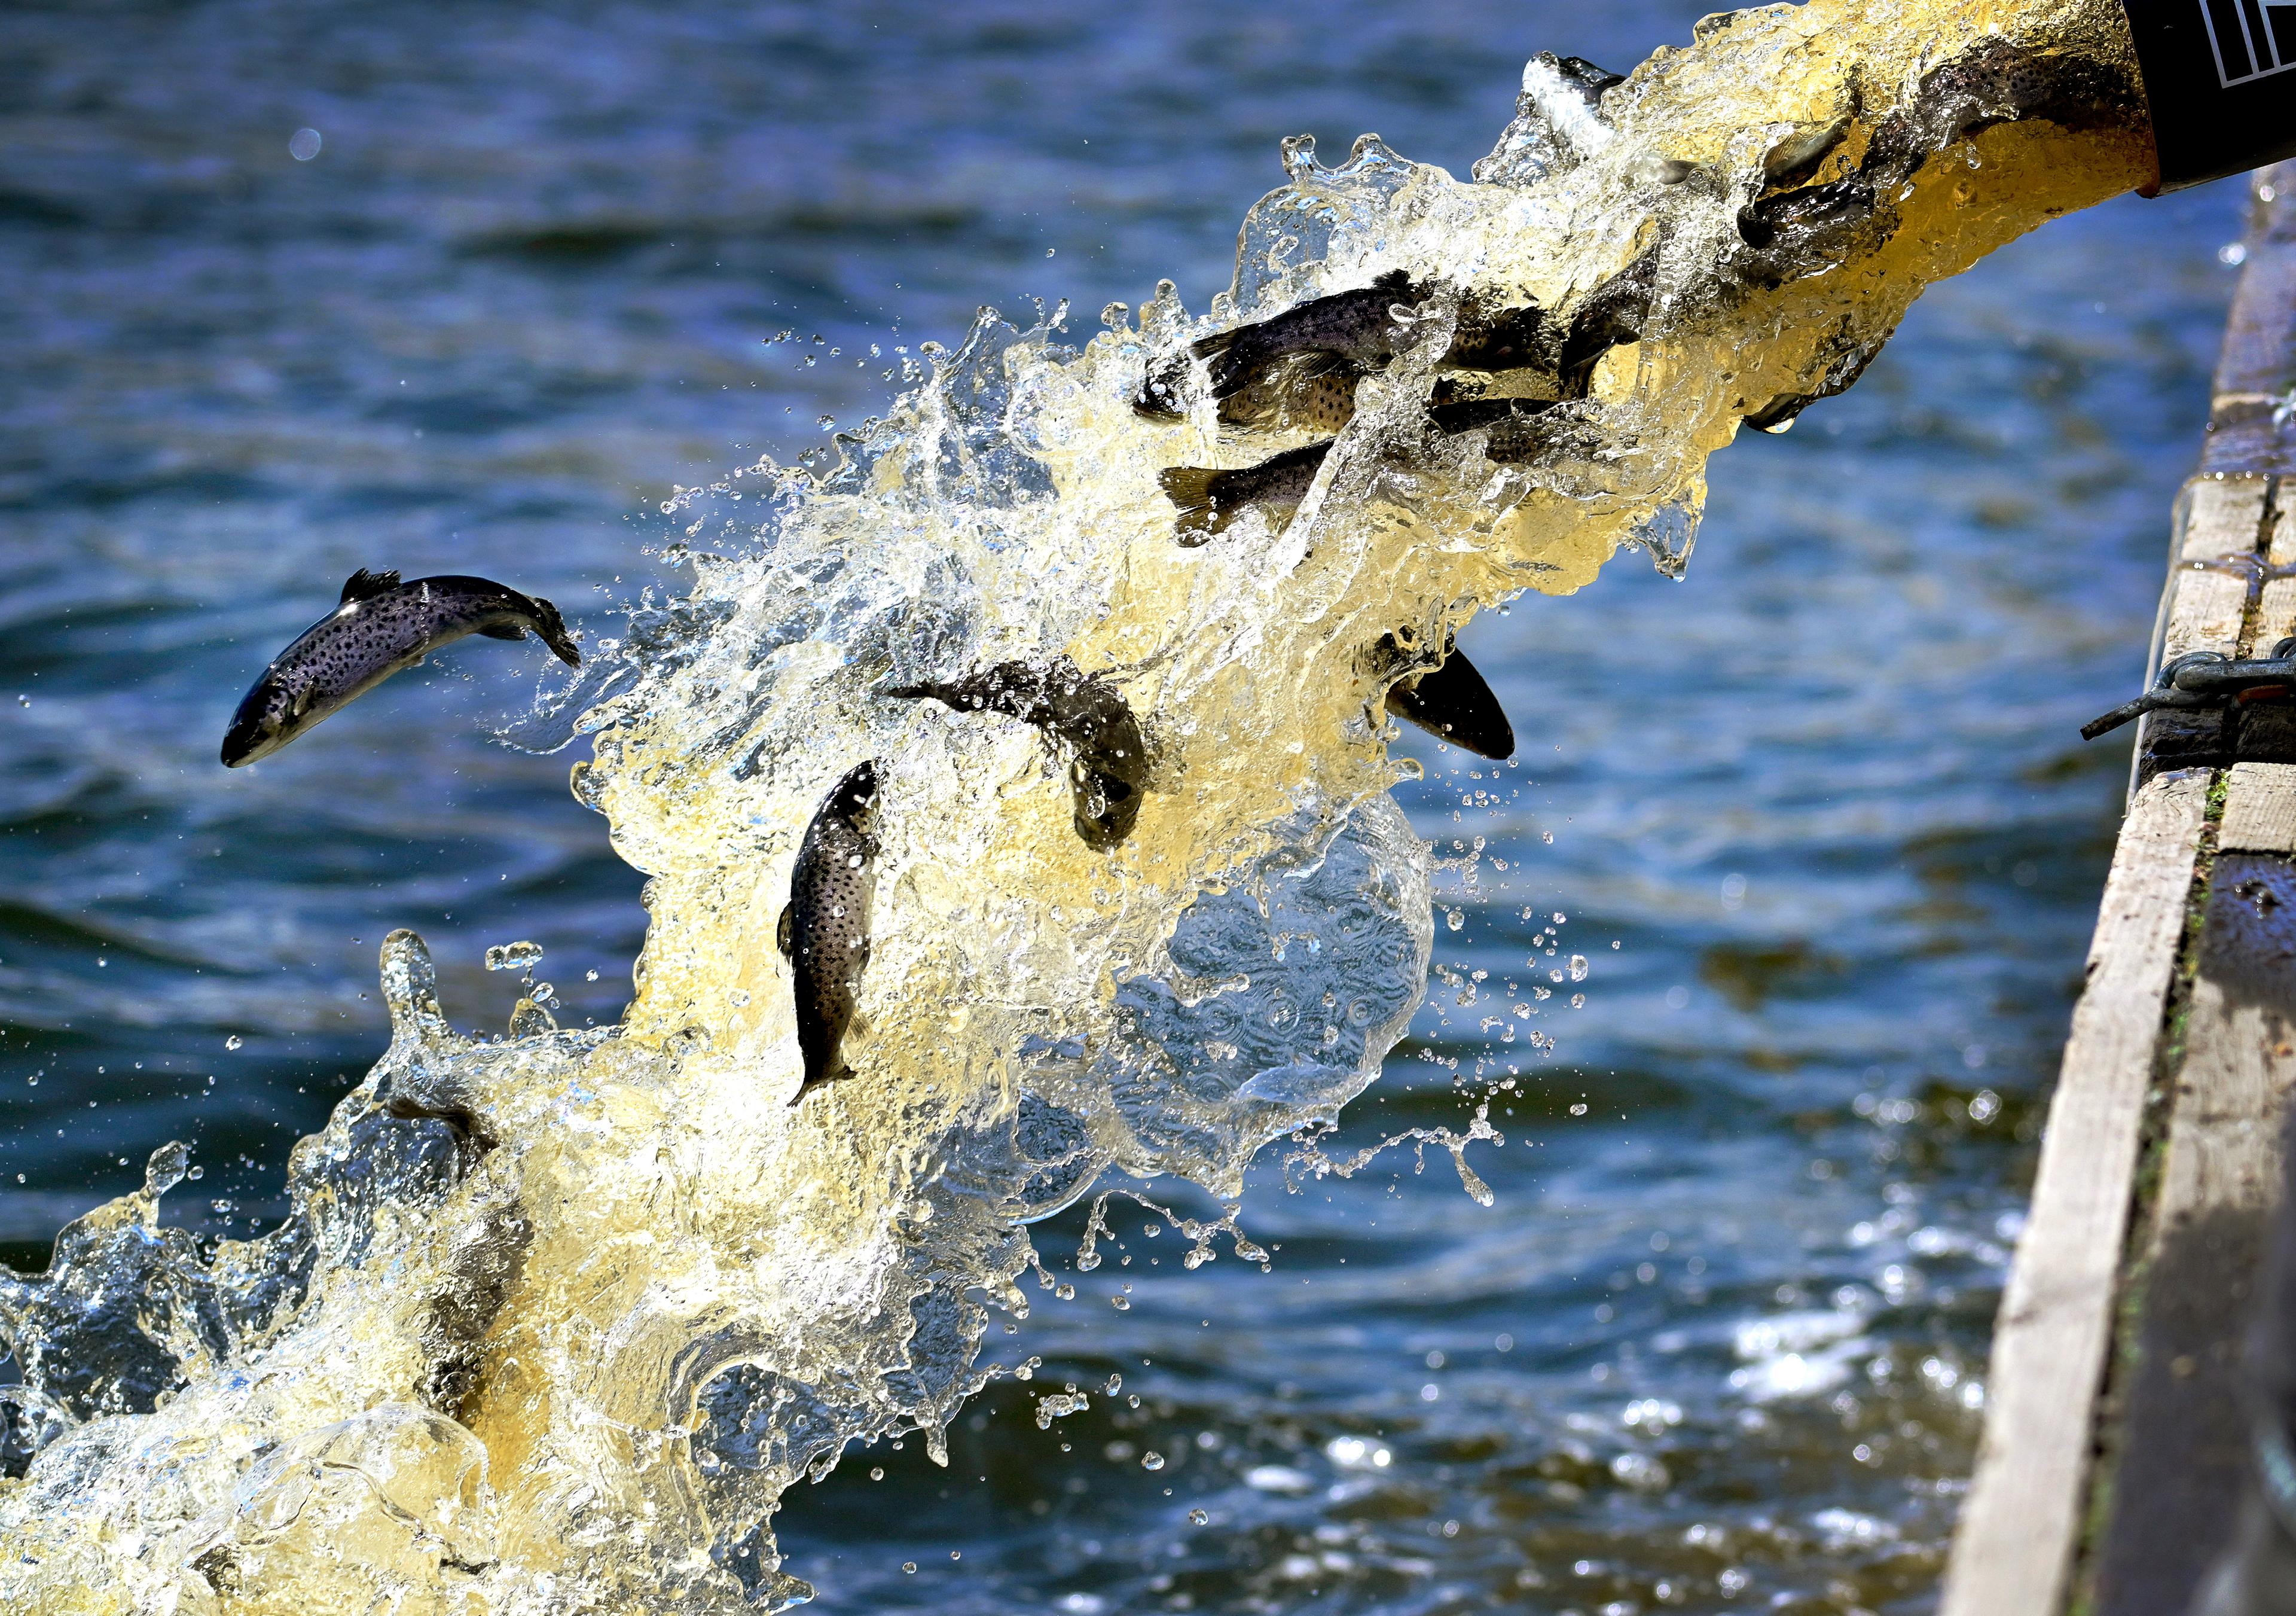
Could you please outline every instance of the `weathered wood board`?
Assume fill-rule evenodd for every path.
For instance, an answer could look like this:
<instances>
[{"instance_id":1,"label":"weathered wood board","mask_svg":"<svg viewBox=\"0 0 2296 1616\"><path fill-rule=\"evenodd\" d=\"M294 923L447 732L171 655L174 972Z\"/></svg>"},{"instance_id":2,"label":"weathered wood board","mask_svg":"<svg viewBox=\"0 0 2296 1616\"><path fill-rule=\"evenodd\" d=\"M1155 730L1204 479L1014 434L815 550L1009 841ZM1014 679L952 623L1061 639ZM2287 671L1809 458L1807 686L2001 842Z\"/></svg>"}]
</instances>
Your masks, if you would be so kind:
<instances>
[{"instance_id":1,"label":"weathered wood board","mask_svg":"<svg viewBox=\"0 0 2296 1616\"><path fill-rule=\"evenodd\" d=\"M2091 1413L2103 1366L2147 1093L2206 808L2207 777L2199 772L2161 775L2140 788L2119 842L2051 1110L2026 1233L1994 1333L1986 1430L1976 1473L1962 1514L1943 1608L1945 1616L2029 1616L2058 1609L2072 1557L2091 1444Z\"/></svg>"},{"instance_id":2,"label":"weathered wood board","mask_svg":"<svg viewBox=\"0 0 2296 1616\"><path fill-rule=\"evenodd\" d=\"M2224 715L2155 714L2141 726L2136 781L2049 1117L2031 1210L1996 1329L1985 1435L1955 1544L1942 1607L1946 1616L2179 1616L2230 1534L2250 1462L2236 1372L2255 1261L2278 1180L2278 1118L2296 1079L2296 710L2263 702ZM2296 164L2258 175L2245 268L2227 330L2201 470L2178 503L2157 653L2264 654L2296 629Z\"/></svg>"}]
</instances>

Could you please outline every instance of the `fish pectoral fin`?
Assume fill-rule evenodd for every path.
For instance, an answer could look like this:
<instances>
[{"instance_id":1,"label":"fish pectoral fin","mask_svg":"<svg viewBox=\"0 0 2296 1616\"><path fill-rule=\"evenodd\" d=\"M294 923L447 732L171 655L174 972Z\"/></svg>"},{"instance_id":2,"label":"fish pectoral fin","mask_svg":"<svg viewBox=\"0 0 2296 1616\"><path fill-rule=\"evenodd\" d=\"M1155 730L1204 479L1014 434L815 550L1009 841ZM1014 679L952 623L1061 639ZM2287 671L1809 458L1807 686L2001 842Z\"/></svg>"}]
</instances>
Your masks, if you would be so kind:
<instances>
[{"instance_id":1,"label":"fish pectoral fin","mask_svg":"<svg viewBox=\"0 0 2296 1616\"><path fill-rule=\"evenodd\" d=\"M401 576L395 569L378 572L360 568L345 581L339 603L346 603L371 597L398 587Z\"/></svg>"},{"instance_id":2,"label":"fish pectoral fin","mask_svg":"<svg viewBox=\"0 0 2296 1616\"><path fill-rule=\"evenodd\" d=\"M776 939L778 949L785 959L794 961L794 901L784 905L779 914L776 923Z\"/></svg>"},{"instance_id":3,"label":"fish pectoral fin","mask_svg":"<svg viewBox=\"0 0 2296 1616\"><path fill-rule=\"evenodd\" d=\"M291 708L291 717L299 718L309 707L313 695L313 689L310 684L305 683L299 685L295 691Z\"/></svg>"},{"instance_id":4,"label":"fish pectoral fin","mask_svg":"<svg viewBox=\"0 0 2296 1616\"><path fill-rule=\"evenodd\" d=\"M1327 349L1311 349L1292 357L1284 367L1283 380L1288 382L1303 382L1332 375L1355 375L1357 367L1343 354Z\"/></svg>"}]
</instances>

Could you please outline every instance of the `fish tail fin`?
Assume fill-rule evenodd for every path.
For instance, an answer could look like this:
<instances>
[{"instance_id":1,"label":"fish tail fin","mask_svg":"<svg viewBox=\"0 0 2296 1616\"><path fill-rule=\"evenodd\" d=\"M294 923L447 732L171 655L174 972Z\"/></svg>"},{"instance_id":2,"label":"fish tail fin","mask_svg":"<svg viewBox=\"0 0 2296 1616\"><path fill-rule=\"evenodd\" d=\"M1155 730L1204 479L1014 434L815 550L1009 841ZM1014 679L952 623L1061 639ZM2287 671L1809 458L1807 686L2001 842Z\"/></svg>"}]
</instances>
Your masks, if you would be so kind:
<instances>
[{"instance_id":1,"label":"fish tail fin","mask_svg":"<svg viewBox=\"0 0 2296 1616\"><path fill-rule=\"evenodd\" d=\"M1483 757L1503 761L1512 757L1517 745L1512 726L1496 693L1465 656L1455 649L1438 667L1391 686L1386 697L1388 710L1439 738Z\"/></svg>"},{"instance_id":2,"label":"fish tail fin","mask_svg":"<svg viewBox=\"0 0 2296 1616\"><path fill-rule=\"evenodd\" d=\"M808 1095L817 1088L852 1079L857 1075L855 1070L840 1056L834 1057L821 1071L808 1071L804 1078L798 1091L788 1103L791 1109L800 1106Z\"/></svg>"},{"instance_id":3,"label":"fish tail fin","mask_svg":"<svg viewBox=\"0 0 2296 1616\"><path fill-rule=\"evenodd\" d=\"M529 597L534 610L533 630L559 659L570 666L578 668L581 666L580 653L566 628L559 611L553 603L540 597Z\"/></svg>"},{"instance_id":4,"label":"fish tail fin","mask_svg":"<svg viewBox=\"0 0 2296 1616\"><path fill-rule=\"evenodd\" d=\"M1219 496L1221 471L1194 467L1172 467L1159 472L1158 483L1180 513L1176 527L1185 544L1199 544L1225 529L1234 519L1234 512L1222 509Z\"/></svg>"},{"instance_id":5,"label":"fish tail fin","mask_svg":"<svg viewBox=\"0 0 2296 1616\"><path fill-rule=\"evenodd\" d=\"M1189 351L1196 357L1210 360L1228 353L1235 343L1238 337L1247 327L1240 325L1195 340L1191 343Z\"/></svg>"}]
</instances>

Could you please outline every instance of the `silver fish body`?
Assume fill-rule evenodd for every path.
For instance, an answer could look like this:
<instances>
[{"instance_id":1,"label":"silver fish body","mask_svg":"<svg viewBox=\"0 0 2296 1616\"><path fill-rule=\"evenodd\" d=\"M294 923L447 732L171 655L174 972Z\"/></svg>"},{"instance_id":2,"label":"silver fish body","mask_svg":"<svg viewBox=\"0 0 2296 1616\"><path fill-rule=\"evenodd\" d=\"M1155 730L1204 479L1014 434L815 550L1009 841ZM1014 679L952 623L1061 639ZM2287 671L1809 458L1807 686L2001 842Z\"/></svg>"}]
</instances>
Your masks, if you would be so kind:
<instances>
[{"instance_id":1,"label":"silver fish body","mask_svg":"<svg viewBox=\"0 0 2296 1616\"><path fill-rule=\"evenodd\" d=\"M793 967L796 1021L804 1076L792 1106L817 1087L853 1076L840 1050L854 1017L858 983L871 956L869 928L878 846L873 832L878 785L875 761L865 761L849 771L825 798L807 829L792 872L790 900L780 914L777 929L779 949Z\"/></svg>"},{"instance_id":2,"label":"silver fish body","mask_svg":"<svg viewBox=\"0 0 2296 1616\"><path fill-rule=\"evenodd\" d=\"M534 634L567 664L579 667L580 656L554 604L484 578L447 574L401 583L396 572L373 573L361 570L346 581L338 608L307 630L275 658L239 705L220 751L224 766L239 767L268 756L396 673L421 662L430 652L472 634L514 641Z\"/></svg>"}]
</instances>

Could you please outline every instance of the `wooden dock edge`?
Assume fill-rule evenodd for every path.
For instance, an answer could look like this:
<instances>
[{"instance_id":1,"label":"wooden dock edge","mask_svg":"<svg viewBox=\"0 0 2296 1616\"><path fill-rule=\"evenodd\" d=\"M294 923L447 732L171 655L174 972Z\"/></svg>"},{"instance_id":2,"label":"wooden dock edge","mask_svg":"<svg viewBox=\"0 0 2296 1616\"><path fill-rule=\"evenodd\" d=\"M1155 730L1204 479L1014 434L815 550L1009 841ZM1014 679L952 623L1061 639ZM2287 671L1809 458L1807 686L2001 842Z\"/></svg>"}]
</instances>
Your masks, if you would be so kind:
<instances>
[{"instance_id":1,"label":"wooden dock edge","mask_svg":"<svg viewBox=\"0 0 2296 1616\"><path fill-rule=\"evenodd\" d=\"M2296 722L2280 715L2149 718L2138 734L2135 777L2047 1120L2031 1204L1995 1328L1984 1435L1956 1533L1940 1607L1946 1616L2179 1616L2231 1529L2248 1458L2236 1381L2247 1287L2278 1172L2276 1117L2296 1068ZM2178 498L2154 662L2194 650L2260 652L2296 629L2296 163L2255 175L2246 258L2218 371L2202 469Z\"/></svg>"}]
</instances>

